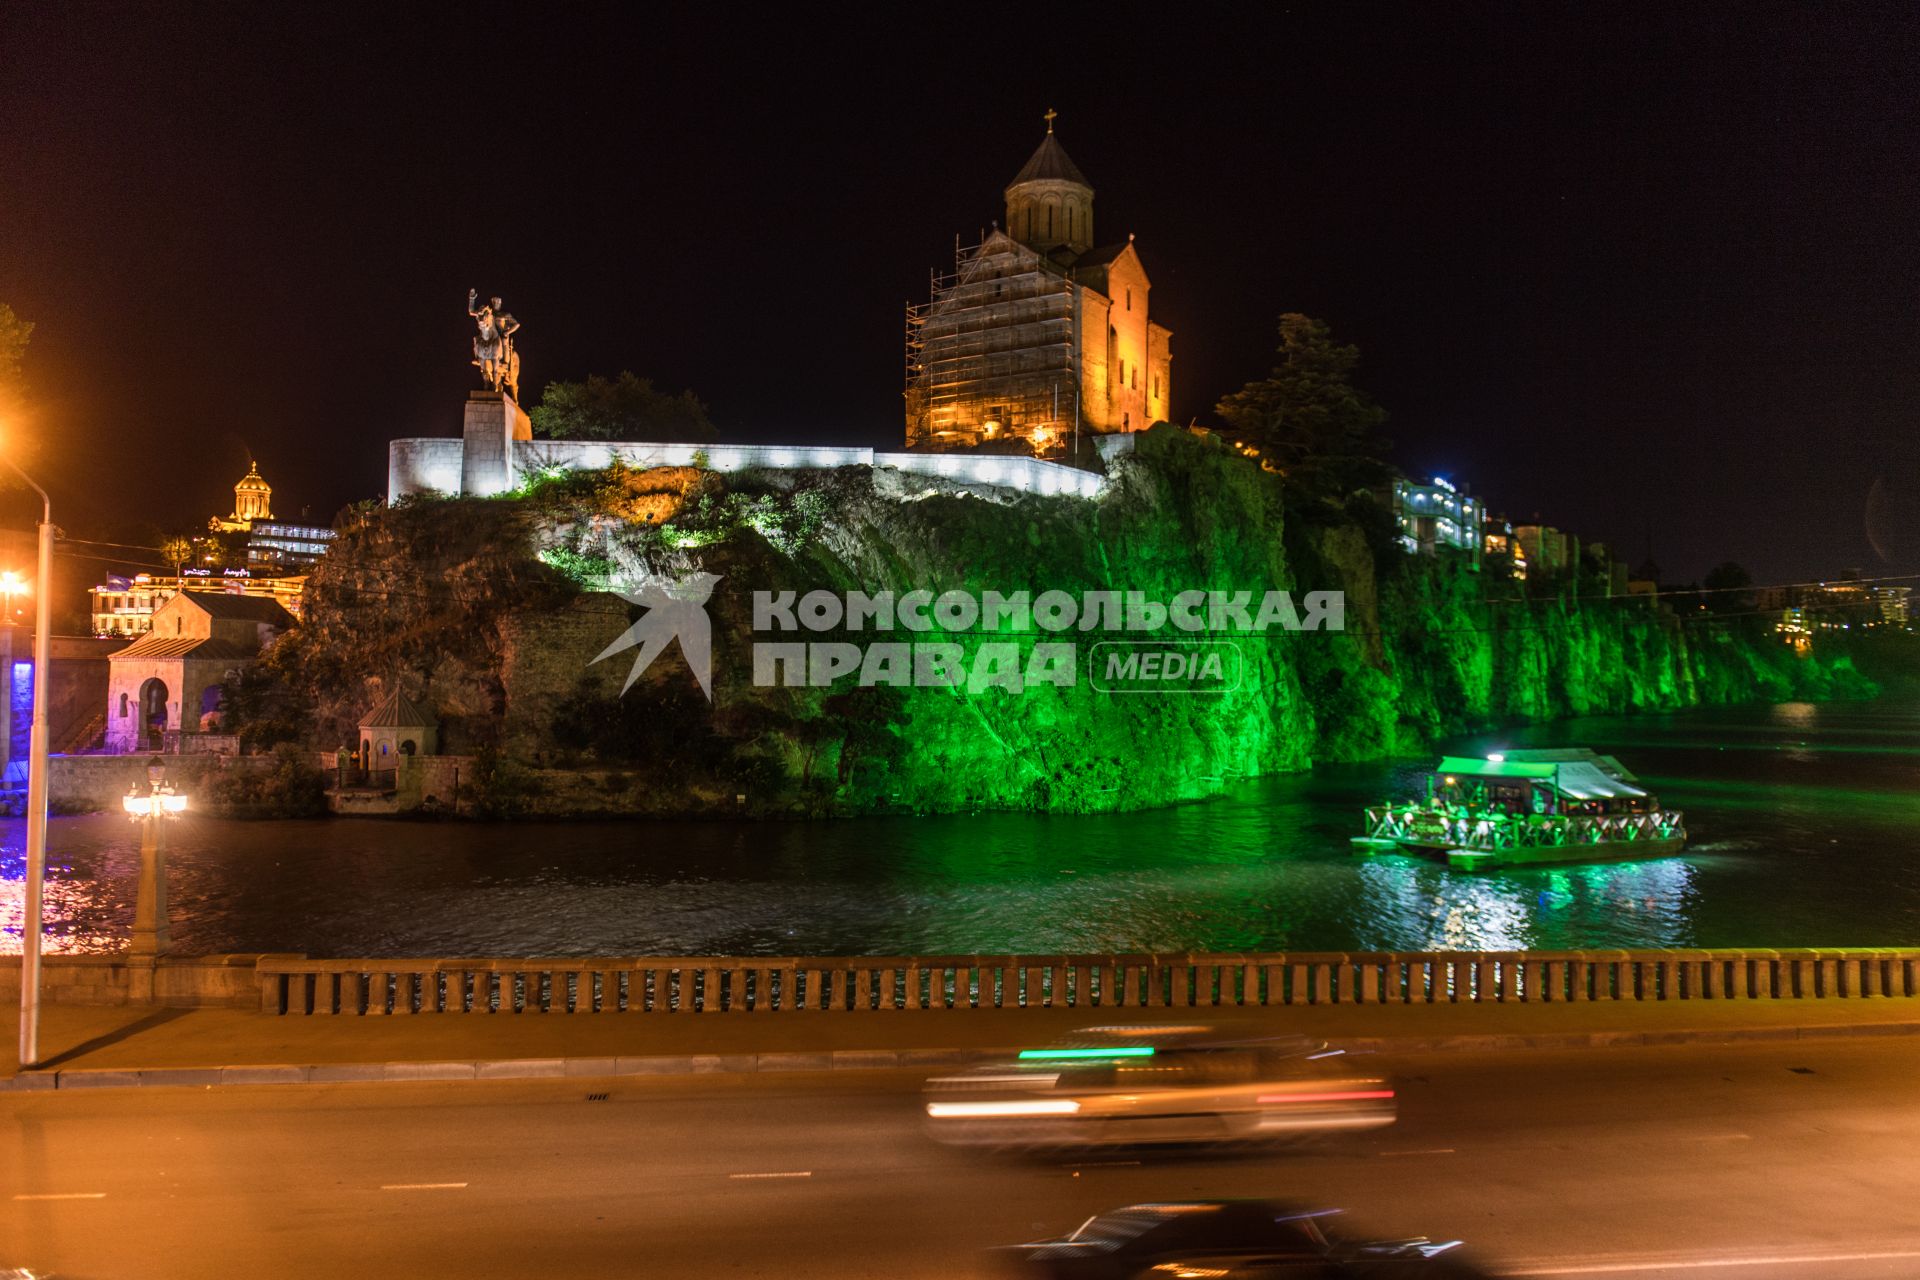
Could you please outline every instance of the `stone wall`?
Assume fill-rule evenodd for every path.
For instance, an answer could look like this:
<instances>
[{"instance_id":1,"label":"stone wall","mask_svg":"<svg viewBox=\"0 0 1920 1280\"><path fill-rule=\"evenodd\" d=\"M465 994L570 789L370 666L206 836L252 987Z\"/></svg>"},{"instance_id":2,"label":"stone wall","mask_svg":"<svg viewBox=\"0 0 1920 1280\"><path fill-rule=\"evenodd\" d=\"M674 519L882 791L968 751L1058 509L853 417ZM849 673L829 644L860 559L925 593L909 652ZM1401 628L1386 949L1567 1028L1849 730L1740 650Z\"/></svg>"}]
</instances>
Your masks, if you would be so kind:
<instances>
[{"instance_id":1,"label":"stone wall","mask_svg":"<svg viewBox=\"0 0 1920 1280\"><path fill-rule=\"evenodd\" d=\"M456 494L460 492L464 444L460 438L404 438L391 441L389 448L388 498L391 503L409 494L428 493Z\"/></svg>"},{"instance_id":2,"label":"stone wall","mask_svg":"<svg viewBox=\"0 0 1920 1280\"><path fill-rule=\"evenodd\" d=\"M508 692L503 725L502 745L515 754L529 755L548 742L555 704L585 687L604 697L618 693L631 662L614 660L582 666L581 654L598 654L630 625L629 606L620 596L593 592L575 598L563 609L551 612L518 612L505 619L502 626L501 684Z\"/></svg>"},{"instance_id":3,"label":"stone wall","mask_svg":"<svg viewBox=\"0 0 1920 1280\"><path fill-rule=\"evenodd\" d=\"M328 782L328 801L331 812L343 816L388 816L422 811L451 814L470 812L473 802L475 757L457 755L422 755L398 757L392 790L341 789L337 786L338 764L335 752L318 752L314 760Z\"/></svg>"},{"instance_id":4,"label":"stone wall","mask_svg":"<svg viewBox=\"0 0 1920 1280\"><path fill-rule=\"evenodd\" d=\"M52 679L48 687L48 721L52 750L83 749L92 744L82 736L108 706L109 656L127 645L127 639L53 636L50 645ZM27 677L31 671L32 645L26 628L0 628L0 768L18 763L8 776L8 785L24 785L24 763L28 750L32 681Z\"/></svg>"},{"instance_id":5,"label":"stone wall","mask_svg":"<svg viewBox=\"0 0 1920 1280\"><path fill-rule=\"evenodd\" d=\"M53 811L70 813L120 809L122 799L132 788L147 786L148 754L121 755L58 755L50 757L49 806ZM277 763L272 756L230 756L207 753L161 756L166 765L168 782L191 796L214 776L227 771L270 773Z\"/></svg>"},{"instance_id":6,"label":"stone wall","mask_svg":"<svg viewBox=\"0 0 1920 1280\"><path fill-rule=\"evenodd\" d=\"M154 1004L184 1007L257 1007L259 982L256 971L260 961L291 962L304 958L294 954L276 955L248 953L194 957L163 957L152 967ZM99 955L50 955L43 958L42 1000L46 1003L76 1005L124 1005L132 1002L133 968L124 952ZM0 956L0 1003L17 1008L20 995L20 956Z\"/></svg>"},{"instance_id":7,"label":"stone wall","mask_svg":"<svg viewBox=\"0 0 1920 1280\"><path fill-rule=\"evenodd\" d=\"M1032 457L918 453L877 453L871 449L830 446L790 446L519 440L512 443L514 474L522 477L549 469L594 470L605 468L616 459L635 469L693 466L698 453L710 469L723 473L751 469L798 470L863 465L1036 494L1095 497L1105 488L1105 476ZM391 503L411 494L434 492L452 495L463 494L464 446L461 440L412 438L390 441L388 498Z\"/></svg>"}]
</instances>

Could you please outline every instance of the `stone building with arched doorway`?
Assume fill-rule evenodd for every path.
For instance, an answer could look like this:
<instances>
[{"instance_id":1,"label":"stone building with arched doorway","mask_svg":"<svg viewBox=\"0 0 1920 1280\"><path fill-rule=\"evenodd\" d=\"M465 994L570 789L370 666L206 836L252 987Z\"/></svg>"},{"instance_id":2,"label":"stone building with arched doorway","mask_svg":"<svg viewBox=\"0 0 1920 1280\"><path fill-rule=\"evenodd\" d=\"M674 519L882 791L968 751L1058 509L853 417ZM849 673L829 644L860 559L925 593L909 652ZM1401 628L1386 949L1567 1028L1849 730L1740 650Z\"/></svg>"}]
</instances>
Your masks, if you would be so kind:
<instances>
[{"instance_id":1,"label":"stone building with arched doorway","mask_svg":"<svg viewBox=\"0 0 1920 1280\"><path fill-rule=\"evenodd\" d=\"M150 632L111 656L105 746L109 752L178 750L180 735L202 732L205 717L219 709L223 683L258 658L263 649L294 623L293 616L274 600L221 593L183 591L170 598L154 613Z\"/></svg>"}]
</instances>

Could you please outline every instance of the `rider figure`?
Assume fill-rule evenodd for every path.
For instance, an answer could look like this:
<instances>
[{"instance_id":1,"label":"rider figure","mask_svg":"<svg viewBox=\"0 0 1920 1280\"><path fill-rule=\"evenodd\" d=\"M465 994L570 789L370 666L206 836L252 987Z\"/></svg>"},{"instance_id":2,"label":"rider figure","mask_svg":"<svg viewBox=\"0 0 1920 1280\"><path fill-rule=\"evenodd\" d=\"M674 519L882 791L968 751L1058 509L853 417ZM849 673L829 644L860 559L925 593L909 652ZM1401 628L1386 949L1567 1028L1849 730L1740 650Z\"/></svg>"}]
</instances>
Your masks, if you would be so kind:
<instances>
[{"instance_id":1,"label":"rider figure","mask_svg":"<svg viewBox=\"0 0 1920 1280\"><path fill-rule=\"evenodd\" d=\"M477 320L478 332L473 342L474 364L480 368L487 383L494 390L505 390L517 400L518 364L510 337L520 327L519 322L503 310L502 299L493 296L486 305L477 305L477 290L469 289L469 315Z\"/></svg>"}]
</instances>

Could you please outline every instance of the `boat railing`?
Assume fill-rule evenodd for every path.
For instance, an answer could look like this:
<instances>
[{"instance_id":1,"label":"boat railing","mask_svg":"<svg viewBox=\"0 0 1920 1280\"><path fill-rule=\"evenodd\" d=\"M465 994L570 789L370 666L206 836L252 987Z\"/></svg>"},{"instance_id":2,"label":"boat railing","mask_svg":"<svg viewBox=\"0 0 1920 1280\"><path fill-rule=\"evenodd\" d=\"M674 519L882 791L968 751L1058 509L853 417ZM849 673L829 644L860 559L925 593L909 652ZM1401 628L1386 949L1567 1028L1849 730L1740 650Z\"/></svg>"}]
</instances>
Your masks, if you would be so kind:
<instances>
[{"instance_id":1,"label":"boat railing","mask_svg":"<svg viewBox=\"0 0 1920 1280\"><path fill-rule=\"evenodd\" d=\"M1599 815L1505 815L1442 810L1414 803L1373 807L1366 810L1367 832L1372 838L1442 843L1454 848L1490 852L1515 848L1575 846L1588 844L1668 840L1684 836L1684 819L1681 811L1660 809L1648 812Z\"/></svg>"}]
</instances>

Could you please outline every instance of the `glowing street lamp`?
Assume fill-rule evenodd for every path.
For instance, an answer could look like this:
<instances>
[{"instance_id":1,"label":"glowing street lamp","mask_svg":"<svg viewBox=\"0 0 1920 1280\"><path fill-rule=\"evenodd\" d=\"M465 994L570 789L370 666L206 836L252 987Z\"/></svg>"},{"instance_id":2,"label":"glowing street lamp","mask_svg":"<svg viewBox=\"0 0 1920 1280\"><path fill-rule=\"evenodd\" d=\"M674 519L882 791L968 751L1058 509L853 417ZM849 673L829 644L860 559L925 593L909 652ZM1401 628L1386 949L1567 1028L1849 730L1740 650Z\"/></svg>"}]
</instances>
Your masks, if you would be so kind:
<instances>
[{"instance_id":1,"label":"glowing street lamp","mask_svg":"<svg viewBox=\"0 0 1920 1280\"><path fill-rule=\"evenodd\" d=\"M35 627L28 800L26 811L26 845L25 892L20 979L21 1015L19 1033L19 1064L24 1068L37 1065L42 943L42 903L45 877L49 754L47 691L50 663L52 545L55 531L51 518L51 504L47 492L13 462L1 455L0 460L41 496L44 510L38 529Z\"/></svg>"},{"instance_id":2,"label":"glowing street lamp","mask_svg":"<svg viewBox=\"0 0 1920 1280\"><path fill-rule=\"evenodd\" d=\"M31 593L31 584L15 571L9 570L0 573L0 595L5 597L6 621L9 626L15 622L16 602L18 596Z\"/></svg>"},{"instance_id":3,"label":"glowing street lamp","mask_svg":"<svg viewBox=\"0 0 1920 1280\"><path fill-rule=\"evenodd\" d=\"M165 821L187 810L188 798L164 781L165 765L155 756L148 767L149 782L145 793L137 786L122 799L125 812L142 826L141 867L129 955L130 995L135 1002L152 1001L155 961L170 949L169 915L166 892Z\"/></svg>"},{"instance_id":4,"label":"glowing street lamp","mask_svg":"<svg viewBox=\"0 0 1920 1280\"><path fill-rule=\"evenodd\" d=\"M137 819L173 816L185 811L188 807L188 799L185 795L173 792L166 784L161 784L165 789L149 795L141 795L136 792L123 797L123 807L127 813Z\"/></svg>"}]
</instances>

